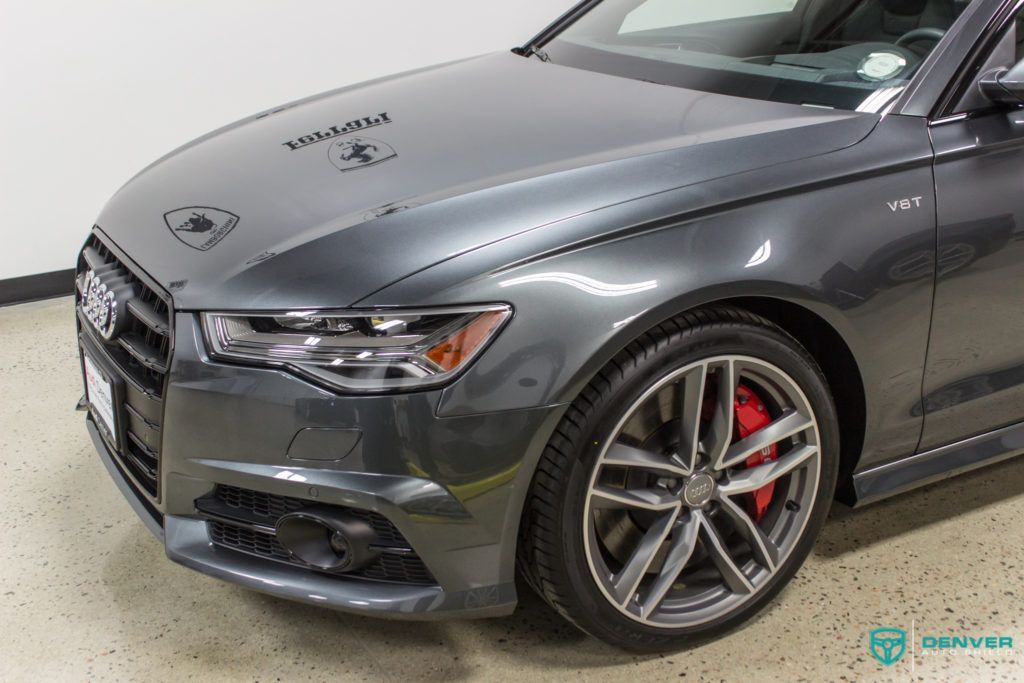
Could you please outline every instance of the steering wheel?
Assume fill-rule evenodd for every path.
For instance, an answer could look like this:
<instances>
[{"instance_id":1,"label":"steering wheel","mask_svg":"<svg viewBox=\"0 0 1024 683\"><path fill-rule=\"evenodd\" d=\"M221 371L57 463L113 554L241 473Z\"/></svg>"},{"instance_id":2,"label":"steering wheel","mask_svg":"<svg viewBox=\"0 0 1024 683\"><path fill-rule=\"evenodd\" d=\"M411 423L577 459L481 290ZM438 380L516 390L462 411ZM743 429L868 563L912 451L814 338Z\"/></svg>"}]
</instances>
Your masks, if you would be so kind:
<instances>
[{"instance_id":1,"label":"steering wheel","mask_svg":"<svg viewBox=\"0 0 1024 683\"><path fill-rule=\"evenodd\" d=\"M927 27L923 27L909 31L896 40L894 44L903 47L919 42L926 41L933 41L937 42L943 38L946 33L943 29Z\"/></svg>"}]
</instances>

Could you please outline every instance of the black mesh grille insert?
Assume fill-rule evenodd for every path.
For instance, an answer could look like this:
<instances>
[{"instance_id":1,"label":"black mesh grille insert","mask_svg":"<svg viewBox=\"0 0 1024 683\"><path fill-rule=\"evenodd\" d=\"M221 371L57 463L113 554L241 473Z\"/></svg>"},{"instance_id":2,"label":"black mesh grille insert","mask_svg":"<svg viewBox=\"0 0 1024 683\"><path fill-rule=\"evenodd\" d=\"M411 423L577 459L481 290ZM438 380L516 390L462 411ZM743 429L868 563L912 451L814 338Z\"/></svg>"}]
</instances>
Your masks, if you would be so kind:
<instances>
[{"instance_id":1,"label":"black mesh grille insert","mask_svg":"<svg viewBox=\"0 0 1024 683\"><path fill-rule=\"evenodd\" d=\"M246 552L292 563L292 558L289 552L279 544L273 534L265 534L220 522L209 522L209 529L211 540L216 544L229 547Z\"/></svg>"},{"instance_id":2,"label":"black mesh grille insert","mask_svg":"<svg viewBox=\"0 0 1024 683\"><path fill-rule=\"evenodd\" d=\"M117 315L126 317L126 324L113 340L104 340L78 310L80 335L87 339L91 355L100 355L105 368L114 370L122 387L115 408L118 432L116 436L117 448L109 438L108 445L115 451L121 465L152 498L157 499L163 413L163 399L172 346L170 299L116 254L94 233L80 254L77 269L78 287L76 293L76 305L81 303L85 274L92 271L104 281L128 282L135 294Z\"/></svg>"},{"instance_id":3,"label":"black mesh grille insert","mask_svg":"<svg viewBox=\"0 0 1024 683\"><path fill-rule=\"evenodd\" d=\"M273 526L281 515L312 505L310 501L280 496L223 485L218 485L214 497L228 507L250 514L255 518L259 518L269 526ZM346 508L345 512L368 523L376 532L378 545L402 548L410 548L409 543L393 524L385 517L375 512L353 508Z\"/></svg>"},{"instance_id":4,"label":"black mesh grille insert","mask_svg":"<svg viewBox=\"0 0 1024 683\"><path fill-rule=\"evenodd\" d=\"M208 526L211 541L216 545L310 569L309 565L294 557L278 542L272 530L281 515L312 505L310 501L268 494L219 484L212 496L196 500L197 511L210 515ZM420 558L411 549L407 540L387 518L375 512L353 508L343 508L345 513L362 519L372 526L378 536L374 544L384 552L373 564L361 570L343 574L347 577L411 584L430 585L437 583Z\"/></svg>"}]
</instances>

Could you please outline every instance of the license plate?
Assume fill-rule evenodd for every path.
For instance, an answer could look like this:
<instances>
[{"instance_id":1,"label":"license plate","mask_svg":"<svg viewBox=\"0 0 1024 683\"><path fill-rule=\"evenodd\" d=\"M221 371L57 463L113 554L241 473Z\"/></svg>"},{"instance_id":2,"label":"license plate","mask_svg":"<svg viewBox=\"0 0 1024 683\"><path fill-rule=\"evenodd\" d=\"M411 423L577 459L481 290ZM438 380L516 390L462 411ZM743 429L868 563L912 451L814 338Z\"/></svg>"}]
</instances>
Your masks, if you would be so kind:
<instances>
[{"instance_id":1,"label":"license plate","mask_svg":"<svg viewBox=\"0 0 1024 683\"><path fill-rule=\"evenodd\" d=\"M113 397L113 389L111 384L105 377L94 362L87 355L83 355L84 361L87 399L94 417L100 424L101 428L105 429L115 448L118 446L115 425Z\"/></svg>"}]
</instances>

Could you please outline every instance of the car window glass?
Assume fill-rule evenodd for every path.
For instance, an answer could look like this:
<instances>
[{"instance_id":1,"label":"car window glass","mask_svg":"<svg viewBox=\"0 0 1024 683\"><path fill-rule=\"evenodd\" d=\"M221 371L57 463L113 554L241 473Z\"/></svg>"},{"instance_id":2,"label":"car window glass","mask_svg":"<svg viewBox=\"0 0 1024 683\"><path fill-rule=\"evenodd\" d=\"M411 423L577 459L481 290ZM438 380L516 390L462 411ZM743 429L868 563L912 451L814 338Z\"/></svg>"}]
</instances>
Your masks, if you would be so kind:
<instances>
[{"instance_id":1,"label":"car window glass","mask_svg":"<svg viewBox=\"0 0 1024 683\"><path fill-rule=\"evenodd\" d=\"M967 5L963 0L603 0L544 46L545 54L554 63L666 85L762 100L877 113L895 99Z\"/></svg>"},{"instance_id":2,"label":"car window glass","mask_svg":"<svg viewBox=\"0 0 1024 683\"><path fill-rule=\"evenodd\" d=\"M975 113L997 109L990 100L983 95L979 86L980 78L996 69L1007 69L1024 59L1024 8L1014 18L1008 22L989 51L980 57L969 69L965 69L965 80L959 85L958 102L948 113L954 114Z\"/></svg>"},{"instance_id":3,"label":"car window glass","mask_svg":"<svg viewBox=\"0 0 1024 683\"><path fill-rule=\"evenodd\" d=\"M1010 29L1015 32L1014 39L1016 46L1016 61L1018 62L1024 59L1024 9L1017 16L1015 21Z\"/></svg>"},{"instance_id":4,"label":"car window glass","mask_svg":"<svg viewBox=\"0 0 1024 683\"><path fill-rule=\"evenodd\" d=\"M669 27L679 26L752 16L792 11L799 0L718 0L717 2L687 3L676 0L651 0L644 3L627 15L619 30L619 34Z\"/></svg>"}]
</instances>

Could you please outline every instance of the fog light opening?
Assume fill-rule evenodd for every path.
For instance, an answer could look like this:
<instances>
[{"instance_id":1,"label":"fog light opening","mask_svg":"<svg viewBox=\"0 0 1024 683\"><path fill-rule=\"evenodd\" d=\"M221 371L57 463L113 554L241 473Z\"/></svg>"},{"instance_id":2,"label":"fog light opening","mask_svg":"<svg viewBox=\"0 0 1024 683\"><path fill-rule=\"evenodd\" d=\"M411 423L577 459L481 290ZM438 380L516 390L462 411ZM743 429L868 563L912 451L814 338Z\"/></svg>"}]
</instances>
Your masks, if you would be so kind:
<instances>
[{"instance_id":1,"label":"fog light opening","mask_svg":"<svg viewBox=\"0 0 1024 683\"><path fill-rule=\"evenodd\" d=\"M381 551L371 546L377 537L372 527L364 521L347 514L337 512L324 506L315 506L281 516L277 523L276 530L277 541L296 558L317 569L333 572L349 572L364 568L379 557Z\"/></svg>"}]
</instances>

